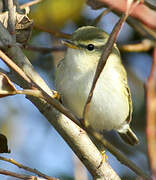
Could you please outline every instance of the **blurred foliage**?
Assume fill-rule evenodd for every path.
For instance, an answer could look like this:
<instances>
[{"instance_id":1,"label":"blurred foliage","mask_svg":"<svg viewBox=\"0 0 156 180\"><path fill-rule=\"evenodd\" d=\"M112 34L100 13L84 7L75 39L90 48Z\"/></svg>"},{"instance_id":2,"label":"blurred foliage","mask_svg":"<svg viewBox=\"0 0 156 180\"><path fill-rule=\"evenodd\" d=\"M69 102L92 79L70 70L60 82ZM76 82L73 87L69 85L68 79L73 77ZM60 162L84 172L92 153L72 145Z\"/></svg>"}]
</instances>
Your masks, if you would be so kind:
<instances>
[{"instance_id":1,"label":"blurred foliage","mask_svg":"<svg viewBox=\"0 0 156 180\"><path fill-rule=\"evenodd\" d=\"M44 0L33 8L30 14L30 16L34 21L35 26L39 26L50 29L58 29L64 26L67 21L72 21L70 20L76 21L79 19L81 11L84 5L85 0Z\"/></svg>"}]
</instances>

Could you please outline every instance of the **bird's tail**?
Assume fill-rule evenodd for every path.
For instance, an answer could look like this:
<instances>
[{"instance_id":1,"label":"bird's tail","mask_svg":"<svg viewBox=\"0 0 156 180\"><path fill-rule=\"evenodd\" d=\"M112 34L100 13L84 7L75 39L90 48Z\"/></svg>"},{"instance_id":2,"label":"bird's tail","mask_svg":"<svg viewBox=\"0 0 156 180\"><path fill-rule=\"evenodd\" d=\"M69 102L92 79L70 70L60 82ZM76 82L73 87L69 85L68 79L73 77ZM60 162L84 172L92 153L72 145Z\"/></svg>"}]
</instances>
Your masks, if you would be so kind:
<instances>
[{"instance_id":1,"label":"bird's tail","mask_svg":"<svg viewBox=\"0 0 156 180\"><path fill-rule=\"evenodd\" d=\"M128 131L123 132L119 131L121 132L118 131L118 133L123 140L128 144L131 145L135 145L139 143L139 140L135 134L131 129L130 127L126 130Z\"/></svg>"}]
</instances>

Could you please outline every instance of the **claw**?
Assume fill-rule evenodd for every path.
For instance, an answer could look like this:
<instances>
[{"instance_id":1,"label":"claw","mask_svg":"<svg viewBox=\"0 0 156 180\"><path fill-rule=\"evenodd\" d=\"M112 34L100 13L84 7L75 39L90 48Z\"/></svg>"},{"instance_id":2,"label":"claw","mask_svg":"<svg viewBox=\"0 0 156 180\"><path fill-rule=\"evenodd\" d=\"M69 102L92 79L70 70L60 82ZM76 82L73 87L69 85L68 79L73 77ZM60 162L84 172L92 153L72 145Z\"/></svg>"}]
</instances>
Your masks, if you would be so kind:
<instances>
[{"instance_id":1,"label":"claw","mask_svg":"<svg viewBox=\"0 0 156 180\"><path fill-rule=\"evenodd\" d=\"M105 154L105 150L103 150L102 152L101 150L102 159L99 166L97 167L100 168L101 167L103 163L107 161L108 159L107 155Z\"/></svg>"},{"instance_id":2,"label":"claw","mask_svg":"<svg viewBox=\"0 0 156 180\"><path fill-rule=\"evenodd\" d=\"M52 90L53 94L52 97L60 101L61 99L61 98L60 94L56 91Z\"/></svg>"}]
</instances>

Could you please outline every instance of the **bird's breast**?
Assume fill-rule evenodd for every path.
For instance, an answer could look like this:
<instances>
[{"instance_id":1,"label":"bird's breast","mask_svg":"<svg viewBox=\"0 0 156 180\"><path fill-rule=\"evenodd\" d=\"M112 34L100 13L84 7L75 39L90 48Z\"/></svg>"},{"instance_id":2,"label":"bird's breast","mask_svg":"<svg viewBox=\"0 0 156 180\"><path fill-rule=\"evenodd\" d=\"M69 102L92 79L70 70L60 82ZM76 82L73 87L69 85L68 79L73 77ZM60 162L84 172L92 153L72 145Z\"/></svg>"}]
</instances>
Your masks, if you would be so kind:
<instances>
[{"instance_id":1,"label":"bird's breast","mask_svg":"<svg viewBox=\"0 0 156 180\"><path fill-rule=\"evenodd\" d=\"M98 80L94 91L93 96L88 113L87 119L86 119L89 124L94 128L94 127L98 130L104 130L102 129L110 130L119 127L126 119L129 113L129 104L128 99L123 92L125 88L124 85L121 74L121 71L125 71L122 65L117 62L112 64L114 57L109 57L105 66ZM82 117L83 109L87 99L93 80L96 68L96 66L93 68L89 68L84 71L79 67L82 70L80 71L76 68L66 67L67 64L64 62L60 68L57 71L56 85L58 90L63 96L63 100L66 106L76 115L80 118ZM73 66L74 62L73 63L71 66Z\"/></svg>"}]
</instances>

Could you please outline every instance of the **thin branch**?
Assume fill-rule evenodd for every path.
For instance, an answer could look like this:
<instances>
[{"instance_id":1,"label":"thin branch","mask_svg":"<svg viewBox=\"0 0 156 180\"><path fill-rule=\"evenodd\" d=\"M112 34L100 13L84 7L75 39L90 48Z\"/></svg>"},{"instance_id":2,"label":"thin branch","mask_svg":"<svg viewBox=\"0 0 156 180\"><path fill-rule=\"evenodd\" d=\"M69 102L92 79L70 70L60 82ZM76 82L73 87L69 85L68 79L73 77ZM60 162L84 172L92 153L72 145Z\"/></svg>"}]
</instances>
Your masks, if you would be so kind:
<instances>
[{"instance_id":1,"label":"thin branch","mask_svg":"<svg viewBox=\"0 0 156 180\"><path fill-rule=\"evenodd\" d=\"M154 1L144 0L144 4L148 6L150 8L154 10L156 10L156 3ZM153 3L152 4L152 2L153 2ZM155 3L155 4L154 5L154 3Z\"/></svg>"},{"instance_id":2,"label":"thin branch","mask_svg":"<svg viewBox=\"0 0 156 180\"><path fill-rule=\"evenodd\" d=\"M44 0L34 0L32 1L31 1L20 6L20 9L22 9L32 6L41 2L42 1Z\"/></svg>"},{"instance_id":3,"label":"thin branch","mask_svg":"<svg viewBox=\"0 0 156 180\"><path fill-rule=\"evenodd\" d=\"M39 98L45 99L42 94L41 91L40 91L37 89L25 89L23 90L6 91L2 91L4 90L0 91L0 97L4 97L7 96L20 94L29 96L33 96Z\"/></svg>"},{"instance_id":4,"label":"thin branch","mask_svg":"<svg viewBox=\"0 0 156 180\"><path fill-rule=\"evenodd\" d=\"M0 174L1 174L13 177L26 180L31 180L32 178L33 177L28 175L22 174L21 174L13 172L6 170L4 170L0 168ZM37 177L36 176L36 178L37 178ZM39 179L38 178L38 180L39 180Z\"/></svg>"},{"instance_id":5,"label":"thin branch","mask_svg":"<svg viewBox=\"0 0 156 180\"><path fill-rule=\"evenodd\" d=\"M108 8L105 10L94 20L93 21L91 24L91 25L96 26L97 26L98 22L99 23L103 16L104 16L110 12L111 12L111 8Z\"/></svg>"},{"instance_id":6,"label":"thin branch","mask_svg":"<svg viewBox=\"0 0 156 180\"><path fill-rule=\"evenodd\" d=\"M154 47L154 42L148 39L144 39L141 43L136 44L118 45L119 50L129 52L139 52L148 51L152 48Z\"/></svg>"},{"instance_id":7,"label":"thin branch","mask_svg":"<svg viewBox=\"0 0 156 180\"><path fill-rule=\"evenodd\" d=\"M151 39L152 41L154 40L155 42L156 38L156 32L150 28L146 27L148 26L142 23L138 20L134 18L129 16L126 21L131 27L145 38ZM119 16L121 15L121 13L116 11L112 9L113 13L114 13Z\"/></svg>"},{"instance_id":8,"label":"thin branch","mask_svg":"<svg viewBox=\"0 0 156 180\"><path fill-rule=\"evenodd\" d=\"M34 173L35 174L48 180L59 180L59 179L48 176L42 173L36 169L31 168L23 165L12 159L10 159L0 156L0 160L8 162L17 166L18 167L30 172Z\"/></svg>"},{"instance_id":9,"label":"thin branch","mask_svg":"<svg viewBox=\"0 0 156 180\"><path fill-rule=\"evenodd\" d=\"M74 122L79 125L79 121L75 115L58 101L51 96L40 87L34 80L30 78L24 73L22 69L21 69L7 56L0 50L0 58L11 68L17 73L28 83L29 83L29 87L30 85L30 84L34 86L41 91L43 96L49 104L53 105L56 109L65 115Z\"/></svg>"},{"instance_id":10,"label":"thin branch","mask_svg":"<svg viewBox=\"0 0 156 180\"><path fill-rule=\"evenodd\" d=\"M14 6L13 0L8 0L8 13L9 11L8 16L8 29L10 33L10 35L11 33L15 42L16 39L15 28L16 18L16 14L15 9L16 11L16 6Z\"/></svg>"},{"instance_id":11,"label":"thin branch","mask_svg":"<svg viewBox=\"0 0 156 180\"><path fill-rule=\"evenodd\" d=\"M71 38L71 35L66 33L60 32L56 30L52 29L47 29L44 27L38 26L34 24L34 28L36 28L36 29L41 31L46 32L53 35L54 36L58 38L62 38L69 39Z\"/></svg>"},{"instance_id":12,"label":"thin branch","mask_svg":"<svg viewBox=\"0 0 156 180\"><path fill-rule=\"evenodd\" d=\"M146 91L147 115L147 125L146 132L147 138L148 152L149 156L150 164L152 171L152 175L153 175L152 179L155 180L156 178L156 142L156 46L154 49L153 59L153 63L152 66L151 73L148 80L146 84Z\"/></svg>"},{"instance_id":13,"label":"thin branch","mask_svg":"<svg viewBox=\"0 0 156 180\"><path fill-rule=\"evenodd\" d=\"M89 107L93 94L93 92L95 88L97 81L105 65L107 59L112 51L113 46L116 40L118 34L120 30L122 25L125 21L127 17L127 15L123 15L117 23L113 29L113 30L109 37L105 46L104 46L102 54L99 60L95 74L91 88L85 105L84 107L82 123L85 124L85 118L86 118Z\"/></svg>"},{"instance_id":14,"label":"thin branch","mask_svg":"<svg viewBox=\"0 0 156 180\"><path fill-rule=\"evenodd\" d=\"M48 53L56 51L65 51L66 49L67 48L62 46L50 47L52 48L39 47L31 45L24 45L26 46L22 46L22 48L27 50L40 52L41 53Z\"/></svg>"},{"instance_id":15,"label":"thin branch","mask_svg":"<svg viewBox=\"0 0 156 180\"><path fill-rule=\"evenodd\" d=\"M131 161L120 151L108 141L103 137L104 136L94 130L91 127L87 129L87 131L91 136L95 137L95 138L100 144L102 143L106 149L114 155L120 162L128 167L132 170L138 175L143 178L147 180L151 178L142 170L134 163Z\"/></svg>"},{"instance_id":16,"label":"thin branch","mask_svg":"<svg viewBox=\"0 0 156 180\"><path fill-rule=\"evenodd\" d=\"M140 3L136 8L130 15L131 16L139 20L146 25L151 28L156 29L156 25L155 21L156 17L156 11L153 10L148 7L142 3ZM111 8L116 11L124 13L125 11L126 13L126 5L128 1L129 0L119 0L115 1L111 0L88 0L88 4L93 8L95 9L100 8L106 6Z\"/></svg>"},{"instance_id":17,"label":"thin branch","mask_svg":"<svg viewBox=\"0 0 156 180\"><path fill-rule=\"evenodd\" d=\"M8 66L8 67L12 69L16 72L26 81L31 84L33 83L31 81L21 69L21 68L18 67L5 53L2 53L4 52L0 50L0 57Z\"/></svg>"},{"instance_id":18,"label":"thin branch","mask_svg":"<svg viewBox=\"0 0 156 180\"><path fill-rule=\"evenodd\" d=\"M14 4L16 6L16 10L19 14L20 12L20 6L18 0L13 0Z\"/></svg>"},{"instance_id":19,"label":"thin branch","mask_svg":"<svg viewBox=\"0 0 156 180\"><path fill-rule=\"evenodd\" d=\"M154 40L155 42L156 38L156 32L150 28L148 28L148 27L137 20L129 16L127 19L127 22L131 27L145 38L151 39L152 41Z\"/></svg>"}]
</instances>

